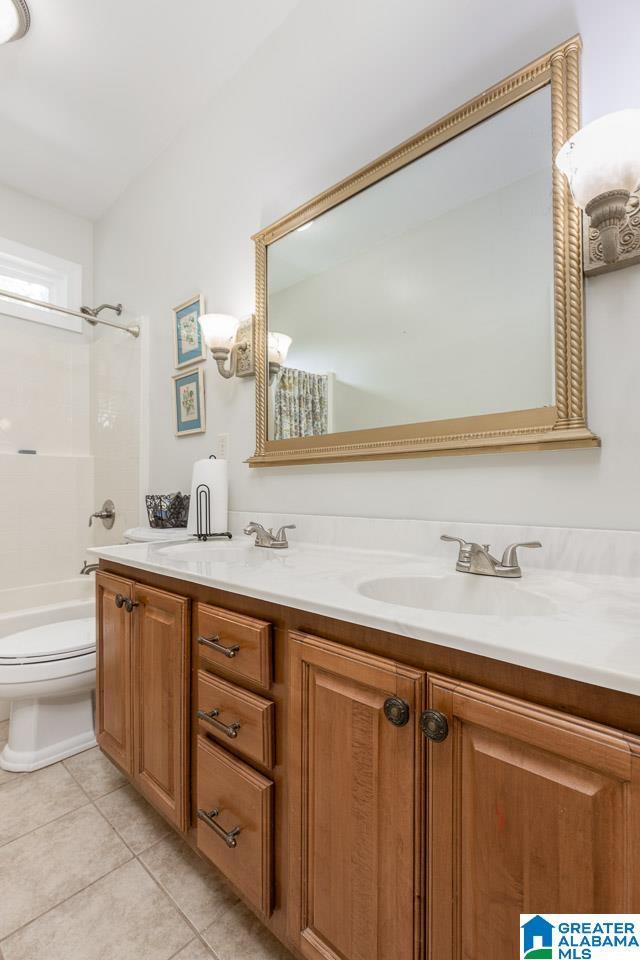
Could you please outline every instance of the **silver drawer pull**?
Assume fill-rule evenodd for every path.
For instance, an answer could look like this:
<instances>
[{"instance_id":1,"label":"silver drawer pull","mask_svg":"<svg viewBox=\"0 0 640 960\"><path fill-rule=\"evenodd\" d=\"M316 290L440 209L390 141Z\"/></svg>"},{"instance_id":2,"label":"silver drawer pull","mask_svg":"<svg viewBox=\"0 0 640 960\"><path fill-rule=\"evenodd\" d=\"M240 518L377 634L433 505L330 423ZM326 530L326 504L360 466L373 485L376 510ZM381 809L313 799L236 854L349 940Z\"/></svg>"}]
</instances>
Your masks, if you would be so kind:
<instances>
[{"instance_id":1,"label":"silver drawer pull","mask_svg":"<svg viewBox=\"0 0 640 960\"><path fill-rule=\"evenodd\" d=\"M205 823L224 841L229 848L235 848L237 845L236 837L240 834L242 828L236 827L227 832L213 819L219 815L219 810L215 808L209 812L199 809L197 812L198 819L202 820Z\"/></svg>"},{"instance_id":2,"label":"silver drawer pull","mask_svg":"<svg viewBox=\"0 0 640 960\"><path fill-rule=\"evenodd\" d=\"M198 643L204 645L221 653L226 657L230 659L235 657L240 650L240 645L234 645L230 647L226 647L218 641L220 636L216 635L213 637L209 638L202 636L198 637Z\"/></svg>"},{"instance_id":3,"label":"silver drawer pull","mask_svg":"<svg viewBox=\"0 0 640 960\"><path fill-rule=\"evenodd\" d=\"M214 708L209 713L202 710L197 710L197 717L213 726L217 730L224 733L230 738L236 738L241 727L240 722L233 722L227 725L216 719L219 715L220 711Z\"/></svg>"}]
</instances>

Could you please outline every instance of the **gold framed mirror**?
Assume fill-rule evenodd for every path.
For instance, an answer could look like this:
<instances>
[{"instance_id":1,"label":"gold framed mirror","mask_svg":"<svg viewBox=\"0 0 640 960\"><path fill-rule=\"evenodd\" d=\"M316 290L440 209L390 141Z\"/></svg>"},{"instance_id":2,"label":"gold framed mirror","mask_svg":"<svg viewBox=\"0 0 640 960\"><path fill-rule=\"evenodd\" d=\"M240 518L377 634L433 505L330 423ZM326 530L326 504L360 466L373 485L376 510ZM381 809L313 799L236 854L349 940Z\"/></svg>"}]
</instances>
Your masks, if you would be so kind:
<instances>
[{"instance_id":1,"label":"gold framed mirror","mask_svg":"<svg viewBox=\"0 0 640 960\"><path fill-rule=\"evenodd\" d=\"M257 444L251 467L327 461L398 458L599 445L586 423L581 215L552 159L579 124L579 37L574 37L256 234L256 302L255 347ZM277 333L293 340L289 358Z\"/></svg>"}]
</instances>

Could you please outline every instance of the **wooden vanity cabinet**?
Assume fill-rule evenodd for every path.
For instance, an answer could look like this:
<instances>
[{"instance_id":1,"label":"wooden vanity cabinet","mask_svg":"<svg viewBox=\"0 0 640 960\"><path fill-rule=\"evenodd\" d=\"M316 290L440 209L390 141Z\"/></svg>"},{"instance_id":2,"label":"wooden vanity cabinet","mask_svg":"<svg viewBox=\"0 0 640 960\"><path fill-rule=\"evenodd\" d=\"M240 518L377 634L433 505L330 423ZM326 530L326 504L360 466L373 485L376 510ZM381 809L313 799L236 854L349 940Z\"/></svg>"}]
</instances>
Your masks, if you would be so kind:
<instances>
[{"instance_id":1,"label":"wooden vanity cabinet","mask_svg":"<svg viewBox=\"0 0 640 960\"><path fill-rule=\"evenodd\" d=\"M289 936L303 956L315 960L412 960L421 956L420 927L423 809L423 740L418 725L423 697L424 673L386 659L300 633L289 634L289 724L288 728L289 846Z\"/></svg>"},{"instance_id":2,"label":"wooden vanity cabinet","mask_svg":"<svg viewBox=\"0 0 640 960\"><path fill-rule=\"evenodd\" d=\"M97 573L97 736L101 747L202 856L219 867L243 899L298 960L508 960L519 955L519 913L640 913L640 698L484 658L168 578L113 565ZM189 653L190 605L194 626Z\"/></svg>"},{"instance_id":3,"label":"wooden vanity cabinet","mask_svg":"<svg viewBox=\"0 0 640 960\"><path fill-rule=\"evenodd\" d=\"M132 685L131 668L131 650L132 620L123 604L116 604L116 597L132 601L133 582L120 577L102 572L96 572L96 738L100 747L127 775L132 775L133 769Z\"/></svg>"},{"instance_id":4,"label":"wooden vanity cabinet","mask_svg":"<svg viewBox=\"0 0 640 960\"><path fill-rule=\"evenodd\" d=\"M181 830L187 829L189 768L189 599L108 574L97 572L97 738L100 746L131 778L142 794L171 822Z\"/></svg>"},{"instance_id":5,"label":"wooden vanity cabinet","mask_svg":"<svg viewBox=\"0 0 640 960\"><path fill-rule=\"evenodd\" d=\"M190 631L188 599L135 583L133 593L134 599L132 649L134 757L133 774L135 783L148 800L169 820L182 830L187 829L189 769L189 687L190 681L189 660Z\"/></svg>"},{"instance_id":6,"label":"wooden vanity cabinet","mask_svg":"<svg viewBox=\"0 0 640 960\"><path fill-rule=\"evenodd\" d=\"M429 705L448 720L447 739L429 744L428 785L428 957L432 960L490 957L494 960L511 960L520 954L519 913L634 913L640 910L640 741L630 735L482 688L435 676L429 677Z\"/></svg>"}]
</instances>

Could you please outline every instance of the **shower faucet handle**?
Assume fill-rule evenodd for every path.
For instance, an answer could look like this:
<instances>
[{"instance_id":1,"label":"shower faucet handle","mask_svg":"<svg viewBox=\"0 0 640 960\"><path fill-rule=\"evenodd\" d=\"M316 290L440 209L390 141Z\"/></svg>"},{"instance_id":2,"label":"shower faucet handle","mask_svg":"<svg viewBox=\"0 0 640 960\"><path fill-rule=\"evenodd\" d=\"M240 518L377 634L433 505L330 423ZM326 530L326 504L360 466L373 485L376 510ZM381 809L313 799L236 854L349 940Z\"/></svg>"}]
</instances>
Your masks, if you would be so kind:
<instances>
[{"instance_id":1,"label":"shower faucet handle","mask_svg":"<svg viewBox=\"0 0 640 960\"><path fill-rule=\"evenodd\" d=\"M89 527L91 527L94 518L102 520L103 524L106 529L111 529L114 525L116 513L114 503L109 499L104 501L101 509L91 514L89 518Z\"/></svg>"}]
</instances>

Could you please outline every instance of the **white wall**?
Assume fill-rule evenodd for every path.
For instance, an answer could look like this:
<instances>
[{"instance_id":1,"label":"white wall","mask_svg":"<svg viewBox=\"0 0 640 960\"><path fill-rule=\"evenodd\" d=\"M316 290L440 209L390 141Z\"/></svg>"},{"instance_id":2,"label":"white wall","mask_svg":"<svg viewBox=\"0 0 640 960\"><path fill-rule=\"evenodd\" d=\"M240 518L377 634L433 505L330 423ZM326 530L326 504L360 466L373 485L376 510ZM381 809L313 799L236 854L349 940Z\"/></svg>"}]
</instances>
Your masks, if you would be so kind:
<instances>
[{"instance_id":1,"label":"white wall","mask_svg":"<svg viewBox=\"0 0 640 960\"><path fill-rule=\"evenodd\" d=\"M96 233L96 285L98 298L119 296L134 313L149 315L150 353L150 487L157 491L188 488L192 460L213 451L217 432L231 433L231 507L250 511L305 512L608 527L637 528L639 519L640 427L638 389L640 270L633 268L590 280L586 288L589 425L603 437L603 449L249 470L242 462L254 449L253 382L223 382L207 363L208 434L176 440L173 431L169 378L172 372L171 306L202 290L211 310L247 315L254 305L252 233L577 31L583 35L583 120L638 102L637 43L638 12L635 0L543 0L527 4L503 0L441 0L429 4L413 0L330 0L322 4L301 4L193 125L180 133L173 145L132 185L99 224Z\"/></svg>"},{"instance_id":2,"label":"white wall","mask_svg":"<svg viewBox=\"0 0 640 960\"><path fill-rule=\"evenodd\" d=\"M0 307L0 590L70 578L78 573L88 540L87 516L93 507L93 463L90 453L90 388L91 338L90 327L80 334L3 315ZM92 223L0 185L0 235L81 265L83 270L83 301L92 300L93 230ZM37 456L16 454L20 448L37 449Z\"/></svg>"}]
</instances>

